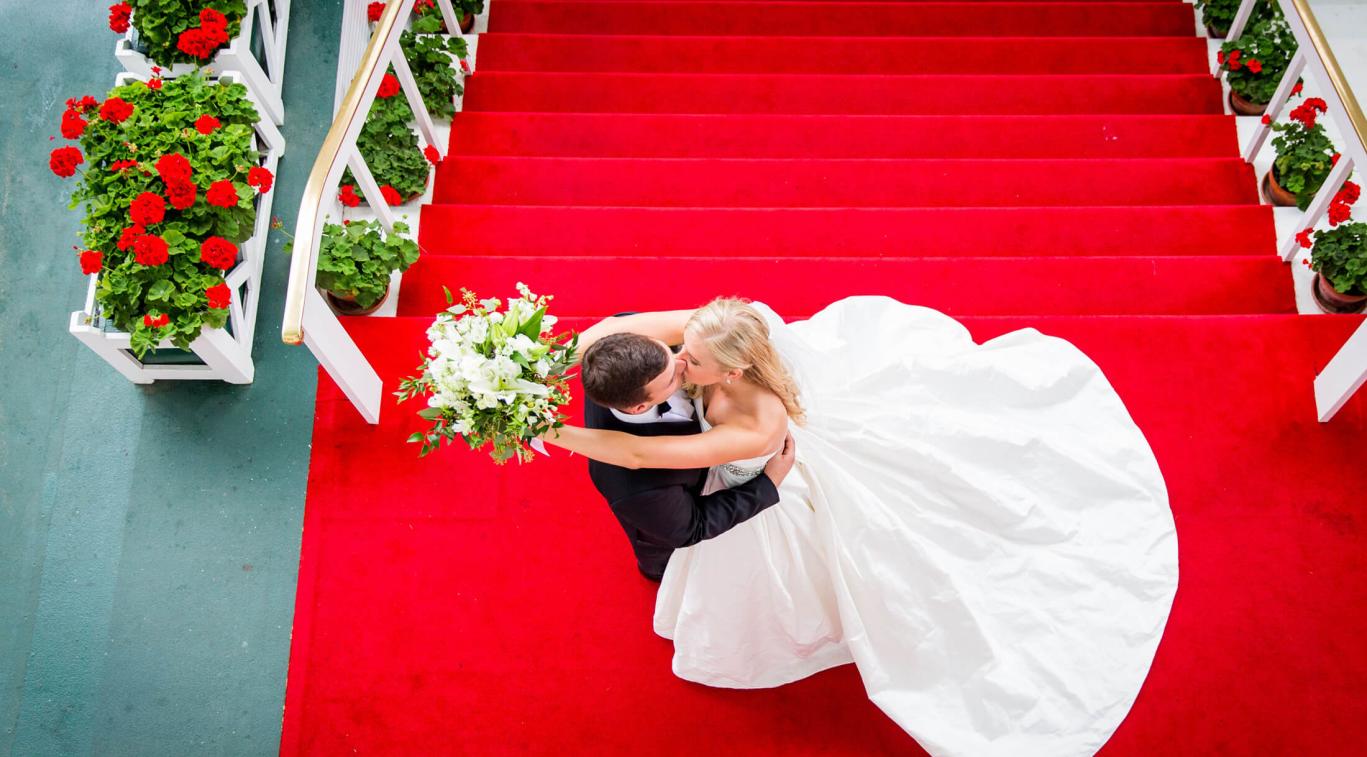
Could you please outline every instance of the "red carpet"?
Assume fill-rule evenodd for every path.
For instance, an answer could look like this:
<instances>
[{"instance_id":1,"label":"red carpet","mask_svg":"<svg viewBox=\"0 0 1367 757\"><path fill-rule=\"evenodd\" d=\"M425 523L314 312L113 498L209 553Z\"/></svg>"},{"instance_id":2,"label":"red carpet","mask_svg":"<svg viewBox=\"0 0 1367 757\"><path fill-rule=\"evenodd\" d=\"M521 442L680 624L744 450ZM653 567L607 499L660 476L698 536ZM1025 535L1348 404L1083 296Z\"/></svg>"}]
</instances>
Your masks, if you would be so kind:
<instances>
[{"instance_id":1,"label":"red carpet","mask_svg":"<svg viewBox=\"0 0 1367 757\"><path fill-rule=\"evenodd\" d=\"M1359 682L1367 675L1363 439L1367 434L1367 400L1358 396L1331 424L1316 423L1311 380L1362 318L1295 316L1287 268L1275 256L1271 211L1258 203L1252 171L1239 160L1232 119L1220 115L1219 87L1205 72L1190 7L1180 2L698 2L694 0L566 2L496 1L433 204L422 211L423 257L403 279L398 318L348 319L347 326L392 389L416 364L443 285L504 295L518 279L553 294L569 329L616 310L694 305L723 292L756 297L797 318L847 294L887 294L955 314L982 340L1026 326L1071 340L1101 365L1151 442L1167 480L1179 533L1182 579L1167 632L1137 703L1102 755L1339 755L1359 752L1356 724L1367 716ZM285 754L837 754L921 754L918 747L868 702L850 666L780 689L746 692L705 689L671 677L669 643L650 632L653 587L636 574L624 536L588 481L582 460L558 455L525 468L494 469L485 456L452 449L422 461L403 439L420 425L411 408L387 404L379 427L366 426L329 378L321 377L281 751Z\"/></svg>"}]
</instances>

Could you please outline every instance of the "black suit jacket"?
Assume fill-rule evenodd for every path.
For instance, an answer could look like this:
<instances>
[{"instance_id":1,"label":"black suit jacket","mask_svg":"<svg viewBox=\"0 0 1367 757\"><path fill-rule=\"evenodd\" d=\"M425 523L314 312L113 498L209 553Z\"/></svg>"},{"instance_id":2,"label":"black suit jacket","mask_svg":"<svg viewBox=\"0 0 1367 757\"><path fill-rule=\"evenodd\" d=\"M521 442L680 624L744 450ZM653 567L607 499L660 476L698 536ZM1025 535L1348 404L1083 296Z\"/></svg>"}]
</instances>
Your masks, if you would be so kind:
<instances>
[{"instance_id":1,"label":"black suit jacket","mask_svg":"<svg viewBox=\"0 0 1367 757\"><path fill-rule=\"evenodd\" d=\"M608 502L630 540L642 574L657 580L661 577L672 551L717 536L779 501L778 490L765 473L741 486L703 496L699 493L705 479L706 469L629 469L589 460L589 473L595 486ZM679 435L700 433L699 422L659 422L635 424L621 421L608 409L585 398L585 425L590 428L615 430L645 436Z\"/></svg>"}]
</instances>

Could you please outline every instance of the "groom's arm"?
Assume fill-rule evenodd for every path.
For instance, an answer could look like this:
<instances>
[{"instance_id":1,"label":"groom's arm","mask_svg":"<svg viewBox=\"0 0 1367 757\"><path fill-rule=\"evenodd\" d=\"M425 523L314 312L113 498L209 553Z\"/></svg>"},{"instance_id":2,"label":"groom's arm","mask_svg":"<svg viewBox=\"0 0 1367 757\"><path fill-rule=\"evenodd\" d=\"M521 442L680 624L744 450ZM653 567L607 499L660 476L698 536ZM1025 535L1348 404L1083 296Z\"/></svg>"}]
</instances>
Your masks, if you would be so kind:
<instances>
[{"instance_id":1,"label":"groom's arm","mask_svg":"<svg viewBox=\"0 0 1367 757\"><path fill-rule=\"evenodd\" d=\"M794 464L794 446L790 435L782 451L770 460L762 474L744 484L703 496L696 495L683 486L670 486L644 491L610 503L614 512L660 544L676 548L690 546L704 540L716 537L778 502L780 498L777 488Z\"/></svg>"},{"instance_id":2,"label":"groom's arm","mask_svg":"<svg viewBox=\"0 0 1367 757\"><path fill-rule=\"evenodd\" d=\"M722 534L778 502L780 498L776 485L765 473L740 486L721 490L709 495L696 497L685 491L685 496L695 499L694 516L685 540L677 546L686 547Z\"/></svg>"}]
</instances>

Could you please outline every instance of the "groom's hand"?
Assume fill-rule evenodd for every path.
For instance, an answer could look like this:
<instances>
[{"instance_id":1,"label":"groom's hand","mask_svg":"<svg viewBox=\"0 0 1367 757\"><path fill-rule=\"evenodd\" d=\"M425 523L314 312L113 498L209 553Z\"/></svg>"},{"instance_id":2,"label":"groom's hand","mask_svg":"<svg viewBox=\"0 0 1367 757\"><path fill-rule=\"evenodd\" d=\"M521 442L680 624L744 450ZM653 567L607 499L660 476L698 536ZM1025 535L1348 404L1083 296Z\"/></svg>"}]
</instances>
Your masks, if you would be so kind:
<instances>
[{"instance_id":1,"label":"groom's hand","mask_svg":"<svg viewBox=\"0 0 1367 757\"><path fill-rule=\"evenodd\" d=\"M775 487L779 486L791 470L795 462L795 442L791 433L788 433L784 441L783 449L776 455L769 460L764 469L765 475L771 480Z\"/></svg>"}]
</instances>

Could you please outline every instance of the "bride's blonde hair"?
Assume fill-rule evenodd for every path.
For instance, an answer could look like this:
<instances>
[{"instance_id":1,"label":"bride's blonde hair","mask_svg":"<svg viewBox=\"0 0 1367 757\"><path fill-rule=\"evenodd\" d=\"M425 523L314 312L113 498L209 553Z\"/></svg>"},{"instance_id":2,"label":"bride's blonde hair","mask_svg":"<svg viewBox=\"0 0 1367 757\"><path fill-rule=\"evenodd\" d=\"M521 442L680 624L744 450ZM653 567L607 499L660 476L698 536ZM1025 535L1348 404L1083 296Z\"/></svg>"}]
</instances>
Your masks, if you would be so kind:
<instances>
[{"instance_id":1,"label":"bride's blonde hair","mask_svg":"<svg viewBox=\"0 0 1367 757\"><path fill-rule=\"evenodd\" d=\"M781 399L790 418L800 424L805 420L805 413L799 401L799 394L796 383L771 342L768 325L760 313L744 299L721 297L694 311L684 329L704 342L715 360L726 370L741 370L744 379L773 393ZM688 386L689 393L695 397L701 393L701 387Z\"/></svg>"}]
</instances>

